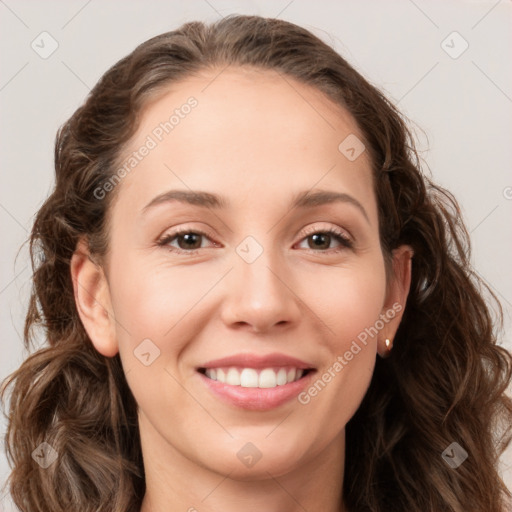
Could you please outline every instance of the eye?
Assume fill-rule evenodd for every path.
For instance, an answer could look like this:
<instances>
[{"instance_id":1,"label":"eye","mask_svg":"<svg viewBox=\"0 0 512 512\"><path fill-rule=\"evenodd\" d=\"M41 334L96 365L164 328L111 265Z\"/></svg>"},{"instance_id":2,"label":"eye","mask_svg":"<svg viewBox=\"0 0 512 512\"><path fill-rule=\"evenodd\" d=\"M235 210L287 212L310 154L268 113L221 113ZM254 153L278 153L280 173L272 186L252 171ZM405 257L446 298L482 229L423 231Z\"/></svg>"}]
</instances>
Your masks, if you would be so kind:
<instances>
[{"instance_id":1,"label":"eye","mask_svg":"<svg viewBox=\"0 0 512 512\"><path fill-rule=\"evenodd\" d=\"M209 238L207 234L201 231L195 230L193 231L189 229L183 229L167 234L157 242L158 246L165 246L176 252L192 254L196 253L199 249L203 248L201 242L202 237ZM178 247L171 245L177 241Z\"/></svg>"},{"instance_id":2,"label":"eye","mask_svg":"<svg viewBox=\"0 0 512 512\"><path fill-rule=\"evenodd\" d=\"M313 228L306 231L306 237L301 240L311 240L311 243L308 243L310 249L315 252L338 252L346 248L353 248L353 242L346 233L335 228L329 228L324 230L320 230L317 228ZM329 247L334 238L341 246L340 248L331 249ZM323 249L329 249L329 251Z\"/></svg>"},{"instance_id":3,"label":"eye","mask_svg":"<svg viewBox=\"0 0 512 512\"><path fill-rule=\"evenodd\" d=\"M306 230L306 236L300 241L310 240L309 249L315 252L338 252L346 248L353 248L353 242L345 232L334 228L330 228L322 230L315 228ZM199 230L193 230L184 228L182 229L165 235L157 242L157 246L166 247L175 252L179 253L194 254L203 249L202 242L202 238L211 239L207 234ZM334 239L341 246L333 249L329 247ZM215 242L214 246L219 246Z\"/></svg>"}]
</instances>

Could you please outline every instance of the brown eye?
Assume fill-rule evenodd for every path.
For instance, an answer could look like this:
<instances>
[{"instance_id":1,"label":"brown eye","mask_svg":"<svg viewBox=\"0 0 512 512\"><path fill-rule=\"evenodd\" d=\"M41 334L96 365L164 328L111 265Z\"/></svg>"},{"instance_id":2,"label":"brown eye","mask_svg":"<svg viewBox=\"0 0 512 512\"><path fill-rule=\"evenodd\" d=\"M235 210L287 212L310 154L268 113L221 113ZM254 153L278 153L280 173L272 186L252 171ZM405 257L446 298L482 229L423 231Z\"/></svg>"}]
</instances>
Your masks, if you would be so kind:
<instances>
[{"instance_id":1,"label":"brown eye","mask_svg":"<svg viewBox=\"0 0 512 512\"><path fill-rule=\"evenodd\" d=\"M308 240L308 248L316 252L338 252L346 248L353 248L353 243L344 232L333 229L321 230L313 230L301 240ZM339 247L331 247L332 242L337 242Z\"/></svg>"},{"instance_id":2,"label":"brown eye","mask_svg":"<svg viewBox=\"0 0 512 512\"><path fill-rule=\"evenodd\" d=\"M190 249L196 249L201 247L201 234L191 232L189 233L182 234L174 236L178 241L178 245L180 248L185 250Z\"/></svg>"},{"instance_id":3,"label":"brown eye","mask_svg":"<svg viewBox=\"0 0 512 512\"><path fill-rule=\"evenodd\" d=\"M185 229L177 232L166 234L157 244L160 246L166 247L173 251L191 254L196 252L202 248L202 242L203 238L210 239L205 233L198 231L194 231Z\"/></svg>"},{"instance_id":4,"label":"brown eye","mask_svg":"<svg viewBox=\"0 0 512 512\"><path fill-rule=\"evenodd\" d=\"M331 236L327 234L323 233L316 233L318 234L310 235L307 239L313 242L308 245L313 249L329 249L331 241Z\"/></svg>"}]
</instances>

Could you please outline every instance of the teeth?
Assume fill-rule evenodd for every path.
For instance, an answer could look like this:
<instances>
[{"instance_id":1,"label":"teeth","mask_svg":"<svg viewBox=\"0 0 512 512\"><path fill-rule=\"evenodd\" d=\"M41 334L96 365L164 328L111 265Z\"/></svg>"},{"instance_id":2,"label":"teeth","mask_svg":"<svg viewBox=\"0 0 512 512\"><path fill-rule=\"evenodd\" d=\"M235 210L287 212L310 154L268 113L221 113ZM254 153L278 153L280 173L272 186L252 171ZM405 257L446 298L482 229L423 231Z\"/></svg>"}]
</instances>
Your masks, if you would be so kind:
<instances>
[{"instance_id":1,"label":"teeth","mask_svg":"<svg viewBox=\"0 0 512 512\"><path fill-rule=\"evenodd\" d=\"M228 384L237 386L241 385L241 376L239 372L234 368L230 368L227 373L225 381Z\"/></svg>"},{"instance_id":2,"label":"teeth","mask_svg":"<svg viewBox=\"0 0 512 512\"><path fill-rule=\"evenodd\" d=\"M277 386L277 376L275 371L271 369L265 369L260 372L259 378L259 386L257 387L264 388L273 388Z\"/></svg>"},{"instance_id":3,"label":"teeth","mask_svg":"<svg viewBox=\"0 0 512 512\"><path fill-rule=\"evenodd\" d=\"M283 385L287 383L288 382L287 377L287 372L285 368L280 368L277 374L276 382L277 380L277 385Z\"/></svg>"},{"instance_id":4,"label":"teeth","mask_svg":"<svg viewBox=\"0 0 512 512\"><path fill-rule=\"evenodd\" d=\"M210 379L231 385L252 388L272 388L296 381L302 377L304 372L302 369L290 368L280 368L276 369L272 368L267 368L259 370L248 368L239 369L234 367L226 368L206 369L205 374Z\"/></svg>"},{"instance_id":5,"label":"teeth","mask_svg":"<svg viewBox=\"0 0 512 512\"><path fill-rule=\"evenodd\" d=\"M257 371L255 369L245 368L240 374L239 382L242 387L252 387L250 388L258 387L259 380ZM237 371L236 368L232 370Z\"/></svg>"}]
</instances>

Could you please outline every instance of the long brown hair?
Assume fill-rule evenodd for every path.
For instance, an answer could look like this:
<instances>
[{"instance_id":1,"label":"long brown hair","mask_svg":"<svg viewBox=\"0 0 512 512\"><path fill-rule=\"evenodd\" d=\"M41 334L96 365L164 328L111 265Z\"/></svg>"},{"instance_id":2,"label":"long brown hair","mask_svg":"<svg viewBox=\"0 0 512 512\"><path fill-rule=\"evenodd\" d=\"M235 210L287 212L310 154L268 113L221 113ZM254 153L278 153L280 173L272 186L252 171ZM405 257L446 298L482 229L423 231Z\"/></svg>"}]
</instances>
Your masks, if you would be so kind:
<instances>
[{"instance_id":1,"label":"long brown hair","mask_svg":"<svg viewBox=\"0 0 512 512\"><path fill-rule=\"evenodd\" d=\"M5 448L11 465L10 491L16 505L24 512L139 511L145 487L136 404L125 379L119 356L105 358L93 348L76 311L69 262L80 238L86 236L92 253L100 258L108 248L108 213L114 193L100 199L93 192L111 179L124 146L135 132L146 101L170 84L207 68L224 69L227 65L272 70L318 89L350 112L360 128L372 162L382 248L387 261L394 247L408 243L414 250L411 290L390 358L377 361L371 385L356 414L347 424L344 498L349 511L396 512L466 512L470 510L501 512L509 494L498 472L498 458L511 439L512 405L505 393L512 371L512 356L497 344L502 310L495 296L470 267L470 241L455 198L423 174L412 136L398 110L329 46L306 30L288 22L254 16L230 16L210 25L194 22L146 41L106 72L77 111L59 130L55 146L56 188L37 213L30 238L30 251L33 269L33 287L24 330L25 347L33 346L34 326L43 327L47 344L32 353L4 382L1 397L12 386ZM456 469L449 466L441 454L454 442L465 449L469 457ZM43 469L31 454L46 441L58 454L54 463Z\"/></svg>"}]
</instances>

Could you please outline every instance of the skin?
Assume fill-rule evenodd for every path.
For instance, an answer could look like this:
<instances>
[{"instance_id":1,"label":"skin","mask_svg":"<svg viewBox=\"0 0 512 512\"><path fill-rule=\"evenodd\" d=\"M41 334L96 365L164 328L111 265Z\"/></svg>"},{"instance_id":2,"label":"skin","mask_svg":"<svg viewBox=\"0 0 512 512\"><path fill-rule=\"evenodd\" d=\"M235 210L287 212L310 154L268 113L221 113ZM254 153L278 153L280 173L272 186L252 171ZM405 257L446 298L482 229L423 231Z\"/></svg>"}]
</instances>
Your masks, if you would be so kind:
<instances>
[{"instance_id":1,"label":"skin","mask_svg":"<svg viewBox=\"0 0 512 512\"><path fill-rule=\"evenodd\" d=\"M411 248L404 246L394 251L391 278L387 281L379 238L377 208L367 151L351 162L337 148L349 134L361 134L352 116L317 90L269 71L231 68L221 73L210 71L175 84L145 107L140 125L126 152L134 151L171 112L193 95L199 103L119 184L110 214L110 250L102 266L89 259L86 244L81 241L72 259L72 274L79 315L97 351L108 357L120 353L127 380L139 406L139 420L147 488L141 512L265 510L271 512L301 510L331 512L343 510L342 483L344 471L345 425L357 409L370 383L377 353L385 354L385 338L393 339L404 311L397 313L307 405L294 399L270 411L249 411L224 403L210 392L194 368L207 361L241 352L264 354L279 352L307 361L322 375L362 332L397 303L404 307L410 283ZM231 206L221 209L206 208L173 201L142 211L153 198L170 189L205 191L225 196ZM302 190L344 192L359 201L367 215L348 201L292 210L289 202ZM182 238L158 247L158 239L180 227L208 233L196 242L197 252L192 254L174 250L190 251ZM353 248L345 247L333 237L317 249L310 235L331 228L338 228L355 242ZM248 264L235 250L249 234L264 250L254 262ZM133 352L148 337L161 353L149 366L143 365ZM261 459L249 469L238 459L237 452L249 441L261 452Z\"/></svg>"}]
</instances>

